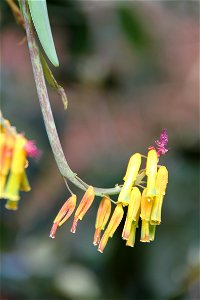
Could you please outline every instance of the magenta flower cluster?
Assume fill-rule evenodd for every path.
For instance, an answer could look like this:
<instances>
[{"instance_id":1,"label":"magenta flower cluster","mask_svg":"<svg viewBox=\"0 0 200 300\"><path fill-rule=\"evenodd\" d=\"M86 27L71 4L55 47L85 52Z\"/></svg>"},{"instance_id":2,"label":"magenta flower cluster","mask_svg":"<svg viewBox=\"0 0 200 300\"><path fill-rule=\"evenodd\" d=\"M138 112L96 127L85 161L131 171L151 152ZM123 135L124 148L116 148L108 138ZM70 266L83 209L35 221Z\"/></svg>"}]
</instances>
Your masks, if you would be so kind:
<instances>
[{"instance_id":1,"label":"magenta flower cluster","mask_svg":"<svg viewBox=\"0 0 200 300\"><path fill-rule=\"evenodd\" d=\"M168 141L168 137L166 128L165 130L164 128L160 136L160 139L155 141L155 144L158 146L156 147L157 149L158 156L166 154L168 151L168 149L166 148Z\"/></svg>"}]
</instances>

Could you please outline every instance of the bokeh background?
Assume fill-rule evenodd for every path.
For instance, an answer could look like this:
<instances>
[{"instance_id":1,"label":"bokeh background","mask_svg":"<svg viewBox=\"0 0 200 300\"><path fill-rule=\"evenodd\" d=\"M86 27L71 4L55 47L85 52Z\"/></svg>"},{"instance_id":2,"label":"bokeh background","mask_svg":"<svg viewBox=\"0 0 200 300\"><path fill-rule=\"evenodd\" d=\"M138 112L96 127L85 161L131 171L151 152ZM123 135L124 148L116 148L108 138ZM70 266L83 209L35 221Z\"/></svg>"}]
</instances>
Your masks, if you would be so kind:
<instances>
[{"instance_id":1,"label":"bokeh background","mask_svg":"<svg viewBox=\"0 0 200 300\"><path fill-rule=\"evenodd\" d=\"M58 230L55 241L48 237L52 222L59 209L69 195L55 163L46 134L39 105L26 43L19 45L25 34L16 24L10 11L5 2L1 0L1 106L3 113L19 131L25 132L26 136L36 141L43 154L39 161L30 160L30 166L28 170L32 191L22 195L18 212L7 211L4 207L5 201L1 199L1 247L1 299L76 300L87 299L112 300L149 299L153 300L174 299L199 299L199 155L199 1L74 1L50 0L48 4L49 15L61 67L52 69L57 79L65 88L69 102L68 110L64 112L62 103L55 91L48 89L56 123L65 154L72 169L85 181L95 186L113 187L116 183L121 184L129 157L135 152L146 154L148 146L153 144L163 128L168 128L170 152L160 161L169 168L169 183L163 207L162 225L157 229L155 242L149 244L139 243L139 234L134 248L125 247L121 238L122 224L101 255L92 244L96 211L99 203L98 197L84 220L79 224L76 235L70 233L72 218ZM80 199L83 193L71 185L70 186Z\"/></svg>"}]
</instances>

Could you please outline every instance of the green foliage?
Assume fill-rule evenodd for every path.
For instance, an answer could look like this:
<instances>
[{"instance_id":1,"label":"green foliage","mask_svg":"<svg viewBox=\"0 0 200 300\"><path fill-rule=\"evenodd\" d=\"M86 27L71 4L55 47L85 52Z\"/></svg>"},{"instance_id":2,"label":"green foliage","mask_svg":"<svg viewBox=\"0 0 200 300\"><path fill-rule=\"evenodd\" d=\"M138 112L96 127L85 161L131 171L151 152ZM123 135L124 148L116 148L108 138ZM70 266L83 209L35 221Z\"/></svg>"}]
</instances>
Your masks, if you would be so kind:
<instances>
[{"instance_id":1,"label":"green foliage","mask_svg":"<svg viewBox=\"0 0 200 300\"><path fill-rule=\"evenodd\" d=\"M145 29L140 17L135 10L130 10L126 7L124 6L118 8L118 15L121 26L122 29L127 38L130 43L134 48L135 49L142 52L148 49L149 47L150 38L146 30Z\"/></svg>"},{"instance_id":2,"label":"green foliage","mask_svg":"<svg viewBox=\"0 0 200 300\"><path fill-rule=\"evenodd\" d=\"M37 33L42 46L47 56L54 66L58 66L59 64L55 48L51 30L46 3L46 0L38 0L36 1L32 0L28 0L28 2L31 14L32 20L34 24Z\"/></svg>"}]
</instances>

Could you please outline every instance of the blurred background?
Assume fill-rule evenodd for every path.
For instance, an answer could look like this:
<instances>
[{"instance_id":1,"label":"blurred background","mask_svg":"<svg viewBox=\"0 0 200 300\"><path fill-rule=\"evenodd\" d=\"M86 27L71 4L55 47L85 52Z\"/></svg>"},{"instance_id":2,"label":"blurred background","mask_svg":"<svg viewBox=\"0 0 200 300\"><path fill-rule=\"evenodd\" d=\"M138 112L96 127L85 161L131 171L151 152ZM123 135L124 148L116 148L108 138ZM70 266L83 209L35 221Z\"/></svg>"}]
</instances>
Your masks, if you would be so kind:
<instances>
[{"instance_id":1,"label":"blurred background","mask_svg":"<svg viewBox=\"0 0 200 300\"><path fill-rule=\"evenodd\" d=\"M136 152L146 154L148 146L152 145L164 127L168 129L170 151L160 161L169 168L169 182L163 208L162 223L157 230L155 242L148 244L139 242L139 230L134 248L126 247L121 238L122 224L108 244L103 255L92 245L96 212L100 198L97 198L91 209L79 225L75 235L70 233L72 218L58 230L55 241L48 237L52 222L59 209L69 195L54 160L43 124L26 43L19 45L25 33L17 26L10 10L4 1L1 1L1 106L4 116L30 139L36 140L43 154L39 161L30 160L30 166L28 170L32 191L22 195L18 212L8 211L4 208L5 201L1 199L1 233L1 267L0 271L1 283L1 299L76 300L87 299L112 300L149 299L153 300L174 299L199 299L199 136L199 1L76 1L52 0L47 2L52 29L60 64L59 68L51 68L58 82L64 86L69 100L68 110L64 112L62 103L55 91L49 89L51 104L62 145L70 166L83 180L95 186L110 187L121 183L129 157ZM70 184L73 191L81 198L83 193Z\"/></svg>"}]
</instances>

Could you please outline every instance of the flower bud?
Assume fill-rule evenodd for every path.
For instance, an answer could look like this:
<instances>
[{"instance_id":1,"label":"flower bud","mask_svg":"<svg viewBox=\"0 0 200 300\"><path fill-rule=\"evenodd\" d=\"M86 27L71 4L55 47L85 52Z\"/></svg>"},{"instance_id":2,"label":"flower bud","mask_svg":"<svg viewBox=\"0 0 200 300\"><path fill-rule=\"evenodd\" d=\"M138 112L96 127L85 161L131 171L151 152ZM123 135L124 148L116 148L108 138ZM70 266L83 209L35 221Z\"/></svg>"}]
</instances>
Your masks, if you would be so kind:
<instances>
[{"instance_id":1,"label":"flower bud","mask_svg":"<svg viewBox=\"0 0 200 300\"><path fill-rule=\"evenodd\" d=\"M140 168L141 162L141 155L138 153L137 153L133 155L132 156L129 161L126 173L124 179L124 184L121 190L118 198L118 202L120 202L124 205L126 205L128 204L130 200L130 196L133 185L136 179Z\"/></svg>"},{"instance_id":2,"label":"flower bud","mask_svg":"<svg viewBox=\"0 0 200 300\"><path fill-rule=\"evenodd\" d=\"M148 152L146 167L147 183L147 192L146 196L152 198L156 195L155 182L156 181L157 169L158 158L156 150L153 149Z\"/></svg>"},{"instance_id":3,"label":"flower bud","mask_svg":"<svg viewBox=\"0 0 200 300\"><path fill-rule=\"evenodd\" d=\"M140 211L141 199L141 195L140 191L137 187L133 187L131 194L130 202L128 206L127 216L126 219L125 224L122 235L122 238L126 240L128 239L131 229L132 222L137 220L136 219L138 214L139 209Z\"/></svg>"},{"instance_id":4,"label":"flower bud","mask_svg":"<svg viewBox=\"0 0 200 300\"><path fill-rule=\"evenodd\" d=\"M71 194L73 195L69 198L67 200L61 208L56 217L54 220L53 225L50 232L50 236L51 238L55 238L56 231L58 226L60 226L70 217L74 210L76 205L76 196L75 194Z\"/></svg>"},{"instance_id":5,"label":"flower bud","mask_svg":"<svg viewBox=\"0 0 200 300\"><path fill-rule=\"evenodd\" d=\"M107 197L103 197L100 203L97 213L96 221L95 226L95 231L93 243L94 245L98 245L100 240L101 229L102 230L104 230L105 227L109 218L111 211L111 202L109 198Z\"/></svg>"},{"instance_id":6,"label":"flower bud","mask_svg":"<svg viewBox=\"0 0 200 300\"><path fill-rule=\"evenodd\" d=\"M94 200L95 196L94 188L91 186L90 185L83 197L75 213L75 215L72 226L71 231L73 233L77 232L76 231L76 227L77 227L78 220L82 220L87 211L88 211Z\"/></svg>"},{"instance_id":7,"label":"flower bud","mask_svg":"<svg viewBox=\"0 0 200 300\"><path fill-rule=\"evenodd\" d=\"M98 251L102 253L108 241L108 239L113 237L113 235L118 227L123 217L124 212L123 209L122 204L117 204L117 205L114 211L110 221L103 235L99 244Z\"/></svg>"},{"instance_id":8,"label":"flower bud","mask_svg":"<svg viewBox=\"0 0 200 300\"><path fill-rule=\"evenodd\" d=\"M152 208L154 200L153 198L150 198L146 196L147 190L148 189L144 189L142 194L141 203L141 212L140 216L142 220L150 221Z\"/></svg>"},{"instance_id":9,"label":"flower bud","mask_svg":"<svg viewBox=\"0 0 200 300\"><path fill-rule=\"evenodd\" d=\"M136 230L138 227L139 216L140 214L140 210L139 208L136 218L136 220L132 222L131 227L130 233L126 242L126 246L134 247L136 234Z\"/></svg>"},{"instance_id":10,"label":"flower bud","mask_svg":"<svg viewBox=\"0 0 200 300\"><path fill-rule=\"evenodd\" d=\"M151 216L151 222L149 222L153 225L159 225L161 222L161 213L163 200L165 193L166 188L168 181L168 172L166 168L167 167L161 166L158 171L157 177L156 180L156 195L153 206Z\"/></svg>"}]
</instances>

